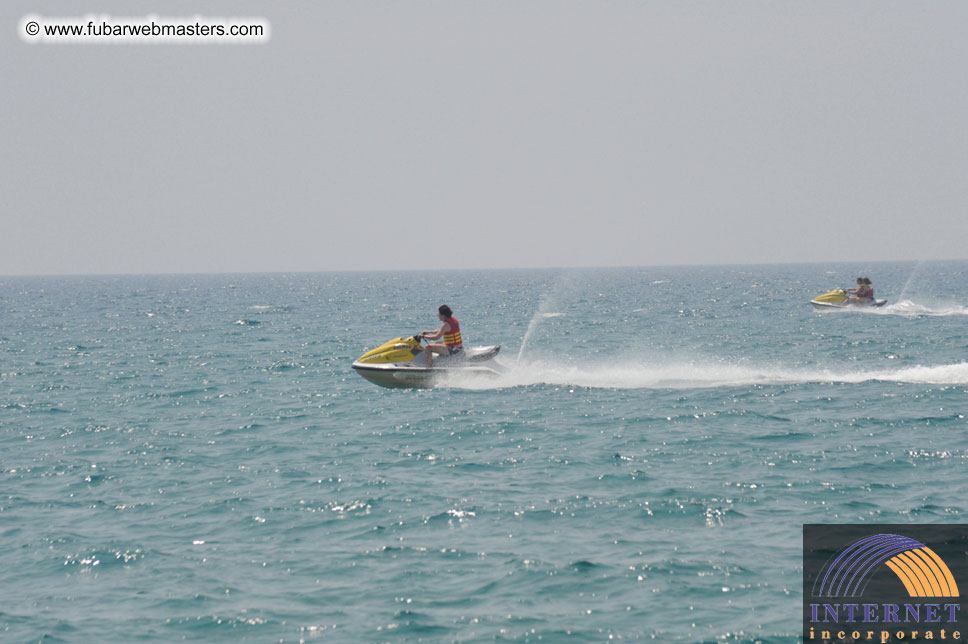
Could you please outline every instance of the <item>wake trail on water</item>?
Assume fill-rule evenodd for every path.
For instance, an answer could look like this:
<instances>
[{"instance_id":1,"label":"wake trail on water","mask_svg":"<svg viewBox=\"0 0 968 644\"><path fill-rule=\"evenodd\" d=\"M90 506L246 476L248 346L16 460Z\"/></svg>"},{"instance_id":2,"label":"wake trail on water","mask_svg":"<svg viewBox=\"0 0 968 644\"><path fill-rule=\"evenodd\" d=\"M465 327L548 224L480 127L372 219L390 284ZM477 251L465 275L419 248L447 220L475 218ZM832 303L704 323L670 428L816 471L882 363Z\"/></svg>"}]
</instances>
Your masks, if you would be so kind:
<instances>
[{"instance_id":1,"label":"wake trail on water","mask_svg":"<svg viewBox=\"0 0 968 644\"><path fill-rule=\"evenodd\" d=\"M920 317L925 316L936 317L959 316L968 315L968 307L959 304L931 305L921 304L904 298L896 303L890 303L882 307L867 309L863 312L884 315L893 315L907 317Z\"/></svg>"},{"instance_id":2,"label":"wake trail on water","mask_svg":"<svg viewBox=\"0 0 968 644\"><path fill-rule=\"evenodd\" d=\"M740 387L762 385L786 385L816 383L833 383L856 384L868 382L886 382L949 385L968 385L968 362L929 366L915 366L892 369L836 369L763 367L717 363L684 362L659 365L621 363L585 365L570 365L544 361L527 361L511 365L503 375L487 379L456 376L448 382L448 386L471 389L494 389L540 385L589 388L624 389L683 389Z\"/></svg>"}]
</instances>

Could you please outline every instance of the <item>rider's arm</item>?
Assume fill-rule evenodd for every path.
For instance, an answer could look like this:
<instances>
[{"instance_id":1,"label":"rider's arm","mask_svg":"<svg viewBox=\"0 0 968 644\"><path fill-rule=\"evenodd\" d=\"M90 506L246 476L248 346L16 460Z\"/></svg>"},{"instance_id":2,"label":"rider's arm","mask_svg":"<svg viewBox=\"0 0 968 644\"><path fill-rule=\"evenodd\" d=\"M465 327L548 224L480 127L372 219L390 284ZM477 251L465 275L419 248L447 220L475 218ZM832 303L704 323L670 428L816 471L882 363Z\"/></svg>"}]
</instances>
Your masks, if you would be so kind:
<instances>
[{"instance_id":1,"label":"rider's arm","mask_svg":"<svg viewBox=\"0 0 968 644\"><path fill-rule=\"evenodd\" d=\"M437 339L441 337L449 329L449 325L446 323L442 323L441 327L435 331L426 331L422 334L424 338L429 339ZM445 326L447 328L445 331Z\"/></svg>"}]
</instances>

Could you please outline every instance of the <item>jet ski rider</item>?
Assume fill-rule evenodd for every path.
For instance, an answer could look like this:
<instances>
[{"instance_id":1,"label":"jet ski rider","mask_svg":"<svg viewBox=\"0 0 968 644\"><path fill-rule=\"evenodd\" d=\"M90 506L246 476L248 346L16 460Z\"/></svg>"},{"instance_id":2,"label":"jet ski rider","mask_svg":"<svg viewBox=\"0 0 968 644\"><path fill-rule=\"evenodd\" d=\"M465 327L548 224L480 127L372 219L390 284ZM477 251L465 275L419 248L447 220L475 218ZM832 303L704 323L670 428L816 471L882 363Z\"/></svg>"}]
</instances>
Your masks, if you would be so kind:
<instances>
[{"instance_id":1,"label":"jet ski rider","mask_svg":"<svg viewBox=\"0 0 968 644\"><path fill-rule=\"evenodd\" d=\"M874 293L870 279L863 277L858 277L856 281L857 285L857 289L848 289L848 293L854 294L849 298L849 302L859 304L868 304L872 302Z\"/></svg>"},{"instance_id":2,"label":"jet ski rider","mask_svg":"<svg viewBox=\"0 0 968 644\"><path fill-rule=\"evenodd\" d=\"M456 355L462 351L462 340L459 323L448 305L441 305L438 310L438 317L442 323L439 329L435 331L425 331L419 334L419 337L432 340L443 337L444 342L429 344L425 347L426 366L430 368L434 354L443 355Z\"/></svg>"}]
</instances>

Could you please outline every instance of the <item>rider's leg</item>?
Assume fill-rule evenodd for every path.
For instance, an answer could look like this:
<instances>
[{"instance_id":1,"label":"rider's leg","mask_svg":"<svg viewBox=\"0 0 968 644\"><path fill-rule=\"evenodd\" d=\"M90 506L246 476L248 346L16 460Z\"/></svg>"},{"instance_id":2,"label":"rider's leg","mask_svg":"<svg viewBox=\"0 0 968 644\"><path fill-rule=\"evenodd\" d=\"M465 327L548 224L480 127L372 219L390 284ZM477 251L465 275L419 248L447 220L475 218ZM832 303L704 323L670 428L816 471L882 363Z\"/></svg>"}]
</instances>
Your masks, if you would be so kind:
<instances>
[{"instance_id":1,"label":"rider's leg","mask_svg":"<svg viewBox=\"0 0 968 644\"><path fill-rule=\"evenodd\" d=\"M425 348L425 352L426 356L425 361L426 367L430 367L432 363L433 354L444 355L449 355L450 351L446 344L440 343L435 343L433 344L428 344Z\"/></svg>"}]
</instances>

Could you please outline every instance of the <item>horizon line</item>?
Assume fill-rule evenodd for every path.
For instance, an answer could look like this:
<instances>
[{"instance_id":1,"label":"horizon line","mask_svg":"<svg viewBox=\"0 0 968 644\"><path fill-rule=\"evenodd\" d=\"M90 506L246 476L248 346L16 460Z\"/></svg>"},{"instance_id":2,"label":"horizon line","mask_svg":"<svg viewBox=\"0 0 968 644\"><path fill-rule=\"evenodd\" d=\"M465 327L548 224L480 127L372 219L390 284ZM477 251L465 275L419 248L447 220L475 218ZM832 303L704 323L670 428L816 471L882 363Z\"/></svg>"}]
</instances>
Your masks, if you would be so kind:
<instances>
[{"instance_id":1,"label":"horizon line","mask_svg":"<svg viewBox=\"0 0 968 644\"><path fill-rule=\"evenodd\" d=\"M783 262L738 262L683 264L629 264L574 266L540 266L412 268L396 269L308 269L282 270L242 271L214 271L210 272L184 271L131 273L96 272L86 273L22 273L0 274L0 279L23 278L123 277L209 276L256 275L302 275L336 273L410 273L446 271L453 272L490 271L522 271L607 270L665 268L757 267L778 266L810 266L826 264L846 264L851 265L864 264L947 263L968 261L968 258L944 258L940 259L867 260L849 261L845 260L829 261Z\"/></svg>"}]
</instances>

